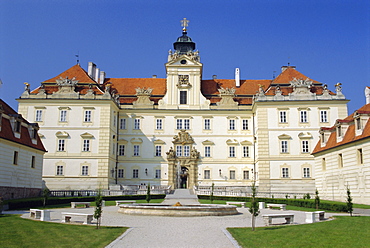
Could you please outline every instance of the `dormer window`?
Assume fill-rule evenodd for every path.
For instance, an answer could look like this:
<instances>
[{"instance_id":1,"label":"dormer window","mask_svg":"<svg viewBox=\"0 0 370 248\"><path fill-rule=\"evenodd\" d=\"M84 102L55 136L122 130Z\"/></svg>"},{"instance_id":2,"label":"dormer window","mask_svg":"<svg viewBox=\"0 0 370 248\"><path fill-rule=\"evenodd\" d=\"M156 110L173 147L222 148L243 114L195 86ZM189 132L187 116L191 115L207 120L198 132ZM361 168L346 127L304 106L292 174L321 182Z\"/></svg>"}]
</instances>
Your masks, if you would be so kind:
<instances>
[{"instance_id":1,"label":"dormer window","mask_svg":"<svg viewBox=\"0 0 370 248\"><path fill-rule=\"evenodd\" d=\"M356 128L356 130L361 130L362 129L361 124L361 120L359 116L356 120L355 118Z\"/></svg>"},{"instance_id":2,"label":"dormer window","mask_svg":"<svg viewBox=\"0 0 370 248\"><path fill-rule=\"evenodd\" d=\"M337 138L342 137L342 128L343 127L339 126L337 128L337 137L339 137Z\"/></svg>"}]
</instances>

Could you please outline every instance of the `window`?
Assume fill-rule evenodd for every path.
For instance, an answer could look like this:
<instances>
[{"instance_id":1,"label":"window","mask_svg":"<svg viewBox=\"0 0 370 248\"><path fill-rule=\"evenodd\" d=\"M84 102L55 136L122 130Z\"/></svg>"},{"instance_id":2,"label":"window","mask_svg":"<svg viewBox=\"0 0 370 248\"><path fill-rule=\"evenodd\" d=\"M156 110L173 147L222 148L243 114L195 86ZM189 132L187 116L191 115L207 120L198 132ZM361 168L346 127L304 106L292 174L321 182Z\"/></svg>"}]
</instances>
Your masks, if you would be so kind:
<instances>
[{"instance_id":1,"label":"window","mask_svg":"<svg viewBox=\"0 0 370 248\"><path fill-rule=\"evenodd\" d=\"M300 110L300 122L303 123L307 123L308 122L307 115L307 111L306 110L302 110L301 112Z\"/></svg>"},{"instance_id":2,"label":"window","mask_svg":"<svg viewBox=\"0 0 370 248\"><path fill-rule=\"evenodd\" d=\"M310 178L310 168L303 168L303 177L306 178Z\"/></svg>"},{"instance_id":3,"label":"window","mask_svg":"<svg viewBox=\"0 0 370 248\"><path fill-rule=\"evenodd\" d=\"M289 168L284 167L283 169L282 167L282 177L285 178L289 178Z\"/></svg>"},{"instance_id":4,"label":"window","mask_svg":"<svg viewBox=\"0 0 370 248\"><path fill-rule=\"evenodd\" d=\"M15 126L14 131L18 133L20 133L21 129L21 122L17 120L15 123Z\"/></svg>"},{"instance_id":5,"label":"window","mask_svg":"<svg viewBox=\"0 0 370 248\"><path fill-rule=\"evenodd\" d=\"M324 158L322 158L322 170L325 171L326 171L326 159Z\"/></svg>"},{"instance_id":6,"label":"window","mask_svg":"<svg viewBox=\"0 0 370 248\"><path fill-rule=\"evenodd\" d=\"M288 141L286 140L282 140L281 143L281 153L288 153Z\"/></svg>"},{"instance_id":7,"label":"window","mask_svg":"<svg viewBox=\"0 0 370 248\"><path fill-rule=\"evenodd\" d=\"M133 169L133 178L138 178L139 177L139 173L138 169Z\"/></svg>"},{"instance_id":8,"label":"window","mask_svg":"<svg viewBox=\"0 0 370 248\"><path fill-rule=\"evenodd\" d=\"M135 119L134 122L134 128L135 130L139 130L140 128L140 119Z\"/></svg>"},{"instance_id":9,"label":"window","mask_svg":"<svg viewBox=\"0 0 370 248\"><path fill-rule=\"evenodd\" d=\"M18 164L18 151L14 151L13 156L13 164L16 165Z\"/></svg>"},{"instance_id":10,"label":"window","mask_svg":"<svg viewBox=\"0 0 370 248\"><path fill-rule=\"evenodd\" d=\"M210 121L212 120L209 119L204 119L204 129L206 130L210 130L211 129L210 125Z\"/></svg>"},{"instance_id":11,"label":"window","mask_svg":"<svg viewBox=\"0 0 370 248\"><path fill-rule=\"evenodd\" d=\"M59 139L58 142L58 151L65 151L65 140L63 139Z\"/></svg>"},{"instance_id":12,"label":"window","mask_svg":"<svg viewBox=\"0 0 370 248\"><path fill-rule=\"evenodd\" d=\"M176 121L177 124L176 129L180 129L178 130L182 129L182 119L177 119L177 123Z\"/></svg>"},{"instance_id":13,"label":"window","mask_svg":"<svg viewBox=\"0 0 370 248\"><path fill-rule=\"evenodd\" d=\"M133 156L140 156L140 146L138 145L134 145L134 151Z\"/></svg>"},{"instance_id":14,"label":"window","mask_svg":"<svg viewBox=\"0 0 370 248\"><path fill-rule=\"evenodd\" d=\"M362 129L361 124L361 120L362 119L359 118L355 119L356 124L356 128L357 130L361 130Z\"/></svg>"},{"instance_id":15,"label":"window","mask_svg":"<svg viewBox=\"0 0 370 248\"><path fill-rule=\"evenodd\" d=\"M309 153L309 141L305 140L303 140L302 143L302 153Z\"/></svg>"},{"instance_id":16,"label":"window","mask_svg":"<svg viewBox=\"0 0 370 248\"><path fill-rule=\"evenodd\" d=\"M236 129L235 124L235 120L234 119L230 119L229 122L229 130L235 130Z\"/></svg>"},{"instance_id":17,"label":"window","mask_svg":"<svg viewBox=\"0 0 370 248\"><path fill-rule=\"evenodd\" d=\"M119 128L122 129L126 129L126 119L122 118L121 120L120 118L120 123Z\"/></svg>"},{"instance_id":18,"label":"window","mask_svg":"<svg viewBox=\"0 0 370 248\"><path fill-rule=\"evenodd\" d=\"M190 155L190 146L184 146L184 155L185 157L189 157Z\"/></svg>"},{"instance_id":19,"label":"window","mask_svg":"<svg viewBox=\"0 0 370 248\"><path fill-rule=\"evenodd\" d=\"M190 128L190 119L177 119L176 122L176 129L180 130L182 129L189 130Z\"/></svg>"},{"instance_id":20,"label":"window","mask_svg":"<svg viewBox=\"0 0 370 248\"><path fill-rule=\"evenodd\" d=\"M92 112L91 110L85 110L84 115L84 122L91 122L91 118Z\"/></svg>"},{"instance_id":21,"label":"window","mask_svg":"<svg viewBox=\"0 0 370 248\"><path fill-rule=\"evenodd\" d=\"M85 152L89 152L90 150L90 140L88 139L84 139L83 142L83 151Z\"/></svg>"},{"instance_id":22,"label":"window","mask_svg":"<svg viewBox=\"0 0 370 248\"><path fill-rule=\"evenodd\" d=\"M113 126L116 127L117 121L117 117L118 116L114 115L115 114L115 110L113 114L114 116L113 117Z\"/></svg>"},{"instance_id":23,"label":"window","mask_svg":"<svg viewBox=\"0 0 370 248\"><path fill-rule=\"evenodd\" d=\"M62 176L60 175L63 175L63 166L59 165L57 166L56 175Z\"/></svg>"},{"instance_id":24,"label":"window","mask_svg":"<svg viewBox=\"0 0 370 248\"><path fill-rule=\"evenodd\" d=\"M363 164L363 152L361 148L357 150L357 152L358 164L361 165Z\"/></svg>"},{"instance_id":25,"label":"window","mask_svg":"<svg viewBox=\"0 0 370 248\"><path fill-rule=\"evenodd\" d=\"M343 155L342 154L338 154L338 166L339 168L343 168Z\"/></svg>"},{"instance_id":26,"label":"window","mask_svg":"<svg viewBox=\"0 0 370 248\"><path fill-rule=\"evenodd\" d=\"M176 156L181 157L182 155L182 146L176 146Z\"/></svg>"},{"instance_id":27,"label":"window","mask_svg":"<svg viewBox=\"0 0 370 248\"><path fill-rule=\"evenodd\" d=\"M204 170L204 179L210 179L210 170Z\"/></svg>"},{"instance_id":28,"label":"window","mask_svg":"<svg viewBox=\"0 0 370 248\"><path fill-rule=\"evenodd\" d=\"M81 175L84 176L88 176L88 166L84 165L86 166L82 166L82 168Z\"/></svg>"},{"instance_id":29,"label":"window","mask_svg":"<svg viewBox=\"0 0 370 248\"><path fill-rule=\"evenodd\" d=\"M184 128L185 130L189 130L190 128L190 120L188 119L184 119Z\"/></svg>"},{"instance_id":30,"label":"window","mask_svg":"<svg viewBox=\"0 0 370 248\"><path fill-rule=\"evenodd\" d=\"M118 150L119 156L125 156L125 145L119 145L119 152Z\"/></svg>"},{"instance_id":31,"label":"window","mask_svg":"<svg viewBox=\"0 0 370 248\"><path fill-rule=\"evenodd\" d=\"M230 170L230 179L235 179L235 170Z\"/></svg>"},{"instance_id":32,"label":"window","mask_svg":"<svg viewBox=\"0 0 370 248\"><path fill-rule=\"evenodd\" d=\"M234 146L230 146L229 149L229 157L235 157L235 147Z\"/></svg>"},{"instance_id":33,"label":"window","mask_svg":"<svg viewBox=\"0 0 370 248\"><path fill-rule=\"evenodd\" d=\"M31 168L35 168L35 156L32 156L31 159Z\"/></svg>"},{"instance_id":34,"label":"window","mask_svg":"<svg viewBox=\"0 0 370 248\"><path fill-rule=\"evenodd\" d=\"M325 123L323 122L328 122L327 114L327 110L320 110L320 122Z\"/></svg>"},{"instance_id":35,"label":"window","mask_svg":"<svg viewBox=\"0 0 370 248\"><path fill-rule=\"evenodd\" d=\"M36 110L36 114L35 119L36 122L41 122L42 120L42 110Z\"/></svg>"},{"instance_id":36,"label":"window","mask_svg":"<svg viewBox=\"0 0 370 248\"><path fill-rule=\"evenodd\" d=\"M118 169L118 173L117 177L120 178L124 178L124 169Z\"/></svg>"},{"instance_id":37,"label":"window","mask_svg":"<svg viewBox=\"0 0 370 248\"><path fill-rule=\"evenodd\" d=\"M250 178L249 170L244 170L243 173L243 179L245 180L249 180Z\"/></svg>"},{"instance_id":38,"label":"window","mask_svg":"<svg viewBox=\"0 0 370 248\"><path fill-rule=\"evenodd\" d=\"M162 155L161 152L162 150L162 146L158 145L156 146L155 147L155 156L157 156L157 157Z\"/></svg>"},{"instance_id":39,"label":"window","mask_svg":"<svg viewBox=\"0 0 370 248\"><path fill-rule=\"evenodd\" d=\"M250 157L249 150L249 146L243 146L243 157Z\"/></svg>"},{"instance_id":40,"label":"window","mask_svg":"<svg viewBox=\"0 0 370 248\"><path fill-rule=\"evenodd\" d=\"M204 156L207 157L211 157L210 150L211 147L209 146L205 146L204 149Z\"/></svg>"},{"instance_id":41,"label":"window","mask_svg":"<svg viewBox=\"0 0 370 248\"><path fill-rule=\"evenodd\" d=\"M60 122L66 122L67 120L67 110L61 110L60 113L60 120L59 118Z\"/></svg>"},{"instance_id":42,"label":"window","mask_svg":"<svg viewBox=\"0 0 370 248\"><path fill-rule=\"evenodd\" d=\"M160 119L156 119L156 130L162 130L163 129L162 125L162 121L164 120Z\"/></svg>"},{"instance_id":43,"label":"window","mask_svg":"<svg viewBox=\"0 0 370 248\"><path fill-rule=\"evenodd\" d=\"M160 179L161 177L161 170L160 169L156 169L155 172L155 177L156 179Z\"/></svg>"},{"instance_id":44,"label":"window","mask_svg":"<svg viewBox=\"0 0 370 248\"><path fill-rule=\"evenodd\" d=\"M279 111L279 122L282 123L287 123L287 112L285 111Z\"/></svg>"},{"instance_id":45,"label":"window","mask_svg":"<svg viewBox=\"0 0 370 248\"><path fill-rule=\"evenodd\" d=\"M247 119L243 119L242 122L242 130L248 130L248 120Z\"/></svg>"},{"instance_id":46,"label":"window","mask_svg":"<svg viewBox=\"0 0 370 248\"><path fill-rule=\"evenodd\" d=\"M180 104L187 104L187 91L180 91Z\"/></svg>"},{"instance_id":47,"label":"window","mask_svg":"<svg viewBox=\"0 0 370 248\"><path fill-rule=\"evenodd\" d=\"M341 126L338 126L337 129L337 137L342 137L342 130Z\"/></svg>"}]
</instances>

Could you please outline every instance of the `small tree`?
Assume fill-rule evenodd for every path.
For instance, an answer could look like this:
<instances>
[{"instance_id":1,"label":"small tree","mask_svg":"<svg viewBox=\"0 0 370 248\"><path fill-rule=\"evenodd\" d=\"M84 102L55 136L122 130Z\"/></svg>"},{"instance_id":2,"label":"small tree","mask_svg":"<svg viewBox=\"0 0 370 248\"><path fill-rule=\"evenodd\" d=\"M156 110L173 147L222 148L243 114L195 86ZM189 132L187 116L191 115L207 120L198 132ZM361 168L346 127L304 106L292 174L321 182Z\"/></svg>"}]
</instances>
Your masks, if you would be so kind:
<instances>
[{"instance_id":1,"label":"small tree","mask_svg":"<svg viewBox=\"0 0 370 248\"><path fill-rule=\"evenodd\" d=\"M320 202L319 193L317 189L316 188L315 195L315 203L316 209L319 209Z\"/></svg>"},{"instance_id":2,"label":"small tree","mask_svg":"<svg viewBox=\"0 0 370 248\"><path fill-rule=\"evenodd\" d=\"M214 197L214 183L212 183L211 190L210 199L211 203L213 203Z\"/></svg>"},{"instance_id":3,"label":"small tree","mask_svg":"<svg viewBox=\"0 0 370 248\"><path fill-rule=\"evenodd\" d=\"M256 197L256 189L255 182L254 180L251 189L252 190L251 201L249 211L252 215L252 231L256 230L255 229L255 219L259 214L259 208L258 203Z\"/></svg>"},{"instance_id":4,"label":"small tree","mask_svg":"<svg viewBox=\"0 0 370 248\"><path fill-rule=\"evenodd\" d=\"M347 206L347 210L350 214L351 217L352 215L353 209L353 205L352 201L351 192L349 187L347 184L347 202L346 200Z\"/></svg>"},{"instance_id":5,"label":"small tree","mask_svg":"<svg viewBox=\"0 0 370 248\"><path fill-rule=\"evenodd\" d=\"M146 202L149 203L151 199L150 188L150 182L147 187Z\"/></svg>"},{"instance_id":6,"label":"small tree","mask_svg":"<svg viewBox=\"0 0 370 248\"><path fill-rule=\"evenodd\" d=\"M47 201L50 195L50 191L46 186L43 190L42 194L43 198L43 207L45 208Z\"/></svg>"},{"instance_id":7,"label":"small tree","mask_svg":"<svg viewBox=\"0 0 370 248\"><path fill-rule=\"evenodd\" d=\"M102 196L101 189L99 189L95 198L95 203L96 205L93 217L97 220L96 228L99 229L101 223L102 209L102 203L103 199Z\"/></svg>"}]
</instances>

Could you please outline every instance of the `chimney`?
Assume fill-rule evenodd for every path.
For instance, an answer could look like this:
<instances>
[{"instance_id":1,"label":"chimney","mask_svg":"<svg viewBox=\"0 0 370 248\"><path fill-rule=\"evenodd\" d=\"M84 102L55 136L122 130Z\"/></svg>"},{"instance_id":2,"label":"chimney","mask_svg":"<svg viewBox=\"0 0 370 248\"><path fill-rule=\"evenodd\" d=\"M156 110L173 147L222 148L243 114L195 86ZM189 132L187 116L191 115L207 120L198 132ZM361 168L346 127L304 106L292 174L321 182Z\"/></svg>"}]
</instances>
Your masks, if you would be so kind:
<instances>
[{"instance_id":1,"label":"chimney","mask_svg":"<svg viewBox=\"0 0 370 248\"><path fill-rule=\"evenodd\" d=\"M235 83L236 87L240 87L240 72L239 68L236 68L235 71Z\"/></svg>"},{"instance_id":2,"label":"chimney","mask_svg":"<svg viewBox=\"0 0 370 248\"><path fill-rule=\"evenodd\" d=\"M370 102L370 87L366 87L365 90L366 104L369 104Z\"/></svg>"},{"instance_id":3,"label":"chimney","mask_svg":"<svg viewBox=\"0 0 370 248\"><path fill-rule=\"evenodd\" d=\"M95 76L96 66L93 62L89 62L88 65L88 74L91 78L95 80Z\"/></svg>"},{"instance_id":4,"label":"chimney","mask_svg":"<svg viewBox=\"0 0 370 248\"><path fill-rule=\"evenodd\" d=\"M95 78L94 78L96 82L99 82L99 78L100 70L99 68L96 68L95 73Z\"/></svg>"},{"instance_id":5,"label":"chimney","mask_svg":"<svg viewBox=\"0 0 370 248\"><path fill-rule=\"evenodd\" d=\"M282 66L281 68L281 72L283 72L287 69L290 68L294 69L297 67L295 66L290 66L288 62L288 66Z\"/></svg>"},{"instance_id":6,"label":"chimney","mask_svg":"<svg viewBox=\"0 0 370 248\"><path fill-rule=\"evenodd\" d=\"M152 75L152 78L157 78L157 75Z\"/></svg>"},{"instance_id":7,"label":"chimney","mask_svg":"<svg viewBox=\"0 0 370 248\"><path fill-rule=\"evenodd\" d=\"M213 75L212 78L213 80L217 79L217 75Z\"/></svg>"},{"instance_id":8,"label":"chimney","mask_svg":"<svg viewBox=\"0 0 370 248\"><path fill-rule=\"evenodd\" d=\"M99 84L103 84L105 79L106 73L103 71L100 72Z\"/></svg>"}]
</instances>

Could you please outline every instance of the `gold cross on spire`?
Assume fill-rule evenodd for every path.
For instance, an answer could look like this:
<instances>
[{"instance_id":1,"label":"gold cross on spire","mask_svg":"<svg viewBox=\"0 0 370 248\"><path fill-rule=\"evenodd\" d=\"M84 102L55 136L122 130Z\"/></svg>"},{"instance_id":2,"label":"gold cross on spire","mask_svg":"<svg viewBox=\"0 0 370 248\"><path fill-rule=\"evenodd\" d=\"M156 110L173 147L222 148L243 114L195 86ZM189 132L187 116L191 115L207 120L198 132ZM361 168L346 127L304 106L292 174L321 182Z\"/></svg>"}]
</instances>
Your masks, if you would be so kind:
<instances>
[{"instance_id":1,"label":"gold cross on spire","mask_svg":"<svg viewBox=\"0 0 370 248\"><path fill-rule=\"evenodd\" d=\"M182 28L183 26L183 31L184 31L188 30L185 28L188 27L188 23L191 22L185 18L182 18L184 19L180 21L181 23Z\"/></svg>"}]
</instances>

